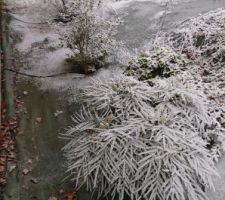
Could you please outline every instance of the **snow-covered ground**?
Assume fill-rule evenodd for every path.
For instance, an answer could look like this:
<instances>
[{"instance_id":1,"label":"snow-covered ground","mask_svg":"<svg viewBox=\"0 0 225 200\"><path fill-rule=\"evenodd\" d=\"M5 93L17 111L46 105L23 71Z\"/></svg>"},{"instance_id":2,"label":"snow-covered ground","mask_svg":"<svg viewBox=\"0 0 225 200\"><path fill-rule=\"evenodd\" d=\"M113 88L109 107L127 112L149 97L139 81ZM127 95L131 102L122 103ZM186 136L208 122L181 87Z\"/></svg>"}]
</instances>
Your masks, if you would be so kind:
<instances>
[{"instance_id":1,"label":"snow-covered ground","mask_svg":"<svg viewBox=\"0 0 225 200\"><path fill-rule=\"evenodd\" d=\"M108 0L106 4L109 10L111 8L123 18L124 22L119 28L118 39L123 41L133 54L145 45L162 27L165 30L170 30L181 21L189 17L197 16L200 13L205 12L223 5L223 0L179 0L169 1L167 13L163 27L161 26L162 17L165 13L166 0L124 0L117 2ZM51 74L54 72L61 72L65 70L63 62L70 52L68 49L60 47L60 43L59 38L61 33L64 29L61 27L60 32L52 25L44 24L48 19L54 16L55 7L51 5L50 1L41 0L37 1L31 0L21 0L17 1L9 1L12 7L16 7L19 9L14 9L14 17L26 22L34 22L34 24L25 23L17 20L12 21L11 26L23 36L22 42L17 45L17 48L27 57L29 62L24 68L28 72L32 74L42 75ZM41 83L44 88L48 87L58 89L67 89L68 87L73 88L79 86L82 82L86 82L89 78L73 79L74 75L67 75L67 76L42 80ZM110 68L101 70L97 76L100 76L101 74L111 76L115 71L118 72L119 68L112 65ZM129 54L124 55L122 52L118 52L118 59L129 58ZM48 2L49 6L47 8L44 3Z\"/></svg>"},{"instance_id":2,"label":"snow-covered ground","mask_svg":"<svg viewBox=\"0 0 225 200\"><path fill-rule=\"evenodd\" d=\"M119 2L112 2L109 0L107 2L107 8L121 16L124 21L119 28L118 39L123 41L132 54L143 48L155 35L159 30L169 31L182 21L197 16L202 13L221 7L225 6L225 0L180 0L168 1L172 3L167 4L168 0L123 0ZM51 17L56 8L52 7L43 7L43 3L48 2L47 0L9 0L9 7L12 8L13 15L11 27L22 35L22 41L16 47L24 58L25 62L21 70L29 74L42 75L46 75L63 72L67 70L67 68L64 61L70 53L69 49L61 47L60 37L60 33L58 28L51 24L46 24L47 20ZM70 74L52 78L38 79L42 89L55 89L58 91L68 91L68 99L73 100L77 89L89 83L91 77L86 77L78 74ZM220 173L220 177L214 179L216 192L209 191L210 200L225 200L225 173L225 158L218 163L218 169ZM122 72L121 66L112 66L102 69L92 77L100 77L107 78ZM130 58L129 52L125 55L118 51L118 59ZM168 7L165 13L166 6ZM165 18L162 17L166 14Z\"/></svg>"}]
</instances>

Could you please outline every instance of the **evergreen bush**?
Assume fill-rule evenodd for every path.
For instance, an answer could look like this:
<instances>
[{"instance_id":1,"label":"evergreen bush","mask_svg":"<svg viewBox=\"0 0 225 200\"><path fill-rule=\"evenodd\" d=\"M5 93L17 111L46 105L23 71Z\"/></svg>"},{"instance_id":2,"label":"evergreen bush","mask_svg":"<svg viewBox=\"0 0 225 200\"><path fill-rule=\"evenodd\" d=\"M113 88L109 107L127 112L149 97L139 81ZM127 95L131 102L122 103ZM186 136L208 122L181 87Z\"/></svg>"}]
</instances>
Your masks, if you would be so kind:
<instances>
[{"instance_id":1,"label":"evergreen bush","mask_svg":"<svg viewBox=\"0 0 225 200\"><path fill-rule=\"evenodd\" d=\"M203 200L207 199L204 190L209 187L213 187L211 176L216 174L211 156L206 147L207 141L202 138L202 134L209 131L203 127L210 123L210 118L205 107L205 95L185 88L179 80L172 78L161 80L155 80L154 86L150 86L131 77L121 76L107 81L96 80L81 91L80 96L85 106L77 113L73 116L74 126L68 128L67 132L62 136L69 141L64 149L68 162L68 170L78 186L86 185L90 191L96 190L100 196L110 195L113 199L117 194L121 200L128 195L131 199L162 200Z\"/></svg>"}]
</instances>

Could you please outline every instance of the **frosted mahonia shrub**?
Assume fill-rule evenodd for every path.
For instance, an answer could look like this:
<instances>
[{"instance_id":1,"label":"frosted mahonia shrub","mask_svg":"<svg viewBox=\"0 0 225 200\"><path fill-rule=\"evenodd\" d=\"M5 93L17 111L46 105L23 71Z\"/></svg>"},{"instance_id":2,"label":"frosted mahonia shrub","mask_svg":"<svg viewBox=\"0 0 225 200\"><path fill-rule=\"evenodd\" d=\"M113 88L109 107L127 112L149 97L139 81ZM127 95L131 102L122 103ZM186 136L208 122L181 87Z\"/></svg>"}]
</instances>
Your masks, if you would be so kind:
<instances>
[{"instance_id":1,"label":"frosted mahonia shrub","mask_svg":"<svg viewBox=\"0 0 225 200\"><path fill-rule=\"evenodd\" d=\"M186 68L189 62L184 56L175 52L169 47L168 46L166 47L157 47L147 52L140 55L136 58L133 59L129 64L124 74L128 75L129 76L135 76L138 80L146 82L150 84L152 83L152 79L158 77L163 78L167 78L178 73Z\"/></svg>"},{"instance_id":2,"label":"frosted mahonia shrub","mask_svg":"<svg viewBox=\"0 0 225 200\"><path fill-rule=\"evenodd\" d=\"M205 129L206 125L210 126L211 120L205 105L206 100L204 94L198 91L191 90L183 85L182 81L176 78L169 78L162 80L155 79L153 87L130 77L122 75L107 81L94 80L91 84L80 91L80 98L83 102L83 106L73 117L73 123L62 136L68 141L63 149L67 160L68 171L78 187L85 185L89 191L96 191L99 196L111 196L111 198L119 197L120 200L127 196L132 199L159 200L207 200L205 193L206 189L213 186L211 177L216 174L213 161L209 151L206 147L207 141L203 139L202 134L212 130Z\"/></svg>"}]
</instances>

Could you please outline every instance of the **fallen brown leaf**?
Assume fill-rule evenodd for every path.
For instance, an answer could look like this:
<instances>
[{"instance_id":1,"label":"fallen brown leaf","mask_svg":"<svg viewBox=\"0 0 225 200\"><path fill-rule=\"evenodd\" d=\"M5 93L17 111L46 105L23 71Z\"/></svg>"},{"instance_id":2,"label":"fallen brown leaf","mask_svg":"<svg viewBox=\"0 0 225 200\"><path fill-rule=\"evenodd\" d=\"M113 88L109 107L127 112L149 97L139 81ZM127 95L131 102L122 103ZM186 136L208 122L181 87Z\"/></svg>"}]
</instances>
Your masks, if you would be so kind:
<instances>
[{"instance_id":1,"label":"fallen brown leaf","mask_svg":"<svg viewBox=\"0 0 225 200\"><path fill-rule=\"evenodd\" d=\"M63 111L61 111L57 110L54 114L55 118L56 117L60 115L63 114Z\"/></svg>"},{"instance_id":2,"label":"fallen brown leaf","mask_svg":"<svg viewBox=\"0 0 225 200\"><path fill-rule=\"evenodd\" d=\"M4 177L0 177L0 185L5 185L6 183L6 179Z\"/></svg>"},{"instance_id":3,"label":"fallen brown leaf","mask_svg":"<svg viewBox=\"0 0 225 200\"><path fill-rule=\"evenodd\" d=\"M208 100L214 100L217 99L213 96L208 96Z\"/></svg>"},{"instance_id":4,"label":"fallen brown leaf","mask_svg":"<svg viewBox=\"0 0 225 200\"><path fill-rule=\"evenodd\" d=\"M28 95L28 92L27 91L23 91L23 95L26 95L24 96Z\"/></svg>"},{"instance_id":5,"label":"fallen brown leaf","mask_svg":"<svg viewBox=\"0 0 225 200\"><path fill-rule=\"evenodd\" d=\"M5 171L5 167L2 163L0 166L0 173L4 172Z\"/></svg>"},{"instance_id":6,"label":"fallen brown leaf","mask_svg":"<svg viewBox=\"0 0 225 200\"><path fill-rule=\"evenodd\" d=\"M52 196L47 199L49 200L57 200L57 198L53 196Z\"/></svg>"},{"instance_id":7,"label":"fallen brown leaf","mask_svg":"<svg viewBox=\"0 0 225 200\"><path fill-rule=\"evenodd\" d=\"M31 182L35 184L39 183L37 182L39 181L35 178L30 179Z\"/></svg>"},{"instance_id":8,"label":"fallen brown leaf","mask_svg":"<svg viewBox=\"0 0 225 200\"><path fill-rule=\"evenodd\" d=\"M39 116L37 119L36 117L36 122L40 123L42 120L41 116L40 118Z\"/></svg>"},{"instance_id":9,"label":"fallen brown leaf","mask_svg":"<svg viewBox=\"0 0 225 200\"><path fill-rule=\"evenodd\" d=\"M22 185L22 187L24 190L28 190L29 189L28 186Z\"/></svg>"},{"instance_id":10,"label":"fallen brown leaf","mask_svg":"<svg viewBox=\"0 0 225 200\"><path fill-rule=\"evenodd\" d=\"M61 190L60 188L59 193L61 196L64 192L64 190L62 189Z\"/></svg>"},{"instance_id":11,"label":"fallen brown leaf","mask_svg":"<svg viewBox=\"0 0 225 200\"><path fill-rule=\"evenodd\" d=\"M10 164L8 167L8 170L10 174L13 170L17 169L16 168L16 164Z\"/></svg>"},{"instance_id":12,"label":"fallen brown leaf","mask_svg":"<svg viewBox=\"0 0 225 200\"><path fill-rule=\"evenodd\" d=\"M70 190L69 192L64 193L63 198L63 200L76 200L77 196L76 193L77 195L76 190L72 189L74 190Z\"/></svg>"},{"instance_id":13,"label":"fallen brown leaf","mask_svg":"<svg viewBox=\"0 0 225 200\"><path fill-rule=\"evenodd\" d=\"M27 169L23 169L22 173L25 175L27 175L30 171Z\"/></svg>"},{"instance_id":14,"label":"fallen brown leaf","mask_svg":"<svg viewBox=\"0 0 225 200\"><path fill-rule=\"evenodd\" d=\"M8 159L15 159L16 157L16 156L15 152L10 151L8 154Z\"/></svg>"},{"instance_id":15,"label":"fallen brown leaf","mask_svg":"<svg viewBox=\"0 0 225 200\"><path fill-rule=\"evenodd\" d=\"M32 159L28 159L27 163L30 164L34 163L33 162Z\"/></svg>"}]
</instances>

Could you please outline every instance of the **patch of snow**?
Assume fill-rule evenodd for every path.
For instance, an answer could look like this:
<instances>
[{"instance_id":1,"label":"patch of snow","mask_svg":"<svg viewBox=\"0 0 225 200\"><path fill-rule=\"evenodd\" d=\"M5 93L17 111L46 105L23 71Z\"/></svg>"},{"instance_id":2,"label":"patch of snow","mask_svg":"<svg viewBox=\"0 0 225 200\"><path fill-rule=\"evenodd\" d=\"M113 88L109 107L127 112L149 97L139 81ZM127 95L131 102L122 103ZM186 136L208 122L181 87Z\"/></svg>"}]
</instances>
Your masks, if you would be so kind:
<instances>
[{"instance_id":1,"label":"patch of snow","mask_svg":"<svg viewBox=\"0 0 225 200\"><path fill-rule=\"evenodd\" d=\"M114 9L117 10L117 9L121 9L127 7L131 6L130 5L130 3L137 2L149 2L161 4L164 4L168 2L174 3L190 1L188 0L123 0L121 1L109 1L108 4L110 6Z\"/></svg>"},{"instance_id":2,"label":"patch of snow","mask_svg":"<svg viewBox=\"0 0 225 200\"><path fill-rule=\"evenodd\" d=\"M38 42L39 42L43 41L44 37L45 39L47 35L45 35L33 32L29 31L31 32L25 32L24 36L22 37L24 37L22 41L22 42L17 45L18 50L22 51L27 52L29 51L33 43Z\"/></svg>"},{"instance_id":3,"label":"patch of snow","mask_svg":"<svg viewBox=\"0 0 225 200\"><path fill-rule=\"evenodd\" d=\"M43 63L46 63L47 68L49 69L46 69L50 72L55 73L62 72L62 67L65 61L65 59L69 56L67 55L71 55L71 53L70 49L66 48L61 48L53 52L49 52L46 56L46 58L44 58Z\"/></svg>"},{"instance_id":4,"label":"patch of snow","mask_svg":"<svg viewBox=\"0 0 225 200\"><path fill-rule=\"evenodd\" d=\"M92 81L94 79L108 80L109 79L115 76L120 75L124 72L123 71L120 66L116 67L108 68L103 68L98 71L98 73L96 73L90 76L86 76L82 74L72 73L71 75L70 73L62 76L44 79L42 80L41 84L41 88L42 90L53 89L59 91L64 92L68 94L67 99L68 102L71 103L75 102L77 97L77 92L82 88L89 85Z\"/></svg>"},{"instance_id":5,"label":"patch of snow","mask_svg":"<svg viewBox=\"0 0 225 200\"><path fill-rule=\"evenodd\" d=\"M214 191L212 190L208 191L207 195L208 195L209 200L224 200L225 198L225 154L220 161L217 166L217 169L220 175L221 176L215 177L213 179L215 189Z\"/></svg>"}]
</instances>

